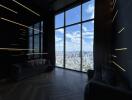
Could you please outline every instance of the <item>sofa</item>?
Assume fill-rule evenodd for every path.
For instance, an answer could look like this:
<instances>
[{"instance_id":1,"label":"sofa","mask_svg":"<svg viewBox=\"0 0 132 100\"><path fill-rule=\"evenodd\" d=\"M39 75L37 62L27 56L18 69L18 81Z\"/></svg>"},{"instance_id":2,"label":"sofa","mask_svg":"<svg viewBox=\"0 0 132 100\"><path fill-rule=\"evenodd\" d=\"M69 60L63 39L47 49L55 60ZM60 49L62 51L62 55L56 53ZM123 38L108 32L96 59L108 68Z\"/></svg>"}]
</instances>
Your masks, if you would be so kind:
<instances>
[{"instance_id":1,"label":"sofa","mask_svg":"<svg viewBox=\"0 0 132 100\"><path fill-rule=\"evenodd\" d=\"M26 62L14 64L12 64L12 67L10 69L10 78L17 81L19 80L23 80L22 79L30 77L35 75L49 71L52 71L54 68L54 66L53 66L49 63L50 62L44 59L37 59L35 60L31 60Z\"/></svg>"},{"instance_id":2,"label":"sofa","mask_svg":"<svg viewBox=\"0 0 132 100\"><path fill-rule=\"evenodd\" d=\"M110 75L106 75L105 73L105 75L107 79L107 81L105 78L105 82L103 78L102 77L101 79L97 77L101 74L98 74L98 71L95 72L94 70L89 70L87 74L89 79L88 78L88 82L85 88L85 92L84 96L85 100L132 100L132 91L125 89L122 88L118 86L114 85L113 84L112 75L113 73L107 72L107 74L110 73L108 74Z\"/></svg>"}]
</instances>

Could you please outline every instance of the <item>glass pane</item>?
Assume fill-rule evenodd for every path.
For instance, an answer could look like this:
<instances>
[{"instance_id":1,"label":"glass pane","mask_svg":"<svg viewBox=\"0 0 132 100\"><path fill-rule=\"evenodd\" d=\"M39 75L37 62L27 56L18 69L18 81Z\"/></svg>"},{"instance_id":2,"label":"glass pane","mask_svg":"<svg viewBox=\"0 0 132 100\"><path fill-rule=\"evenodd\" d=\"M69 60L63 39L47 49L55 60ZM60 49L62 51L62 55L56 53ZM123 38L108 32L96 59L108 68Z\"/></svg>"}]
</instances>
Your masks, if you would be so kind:
<instances>
[{"instance_id":1,"label":"glass pane","mask_svg":"<svg viewBox=\"0 0 132 100\"><path fill-rule=\"evenodd\" d=\"M68 25L82 21L81 20L81 6L78 6L70 10L66 11L66 25Z\"/></svg>"},{"instance_id":2,"label":"glass pane","mask_svg":"<svg viewBox=\"0 0 132 100\"><path fill-rule=\"evenodd\" d=\"M33 49L33 37L31 36L29 36L29 49ZM32 53L32 50L30 50L29 53Z\"/></svg>"},{"instance_id":3,"label":"glass pane","mask_svg":"<svg viewBox=\"0 0 132 100\"><path fill-rule=\"evenodd\" d=\"M62 28L63 29L59 29L55 31L55 45L56 49L55 47L56 51L56 66L61 67L63 67L63 61L64 55L63 57L64 53L64 29Z\"/></svg>"},{"instance_id":4,"label":"glass pane","mask_svg":"<svg viewBox=\"0 0 132 100\"><path fill-rule=\"evenodd\" d=\"M62 13L55 16L55 28L63 27L64 25L64 13Z\"/></svg>"},{"instance_id":5,"label":"glass pane","mask_svg":"<svg viewBox=\"0 0 132 100\"><path fill-rule=\"evenodd\" d=\"M39 53L39 35L34 35L34 50L35 48L34 52Z\"/></svg>"},{"instance_id":6,"label":"glass pane","mask_svg":"<svg viewBox=\"0 0 132 100\"><path fill-rule=\"evenodd\" d=\"M32 28L34 27L30 26L28 29L30 37L32 34L33 36L33 29Z\"/></svg>"},{"instance_id":7,"label":"glass pane","mask_svg":"<svg viewBox=\"0 0 132 100\"><path fill-rule=\"evenodd\" d=\"M72 26L66 28L66 68L70 69L77 70L79 71L80 69L80 41L81 37L80 32L80 24Z\"/></svg>"},{"instance_id":8,"label":"glass pane","mask_svg":"<svg viewBox=\"0 0 132 100\"><path fill-rule=\"evenodd\" d=\"M34 25L34 34L39 34L40 32L40 23L38 23Z\"/></svg>"},{"instance_id":9,"label":"glass pane","mask_svg":"<svg viewBox=\"0 0 132 100\"><path fill-rule=\"evenodd\" d=\"M89 21L91 22L87 22L82 24L82 58L83 56L82 61L82 71L87 72L88 69L93 69L93 48L94 34L94 21Z\"/></svg>"},{"instance_id":10,"label":"glass pane","mask_svg":"<svg viewBox=\"0 0 132 100\"><path fill-rule=\"evenodd\" d=\"M41 36L41 52L43 52L43 21L41 21L41 33L42 31Z\"/></svg>"},{"instance_id":11,"label":"glass pane","mask_svg":"<svg viewBox=\"0 0 132 100\"><path fill-rule=\"evenodd\" d=\"M89 19L93 19L94 17L94 0L91 0L87 2L82 5L82 20L84 21Z\"/></svg>"},{"instance_id":12,"label":"glass pane","mask_svg":"<svg viewBox=\"0 0 132 100\"><path fill-rule=\"evenodd\" d=\"M43 21L41 21L41 32L43 32Z\"/></svg>"}]
</instances>

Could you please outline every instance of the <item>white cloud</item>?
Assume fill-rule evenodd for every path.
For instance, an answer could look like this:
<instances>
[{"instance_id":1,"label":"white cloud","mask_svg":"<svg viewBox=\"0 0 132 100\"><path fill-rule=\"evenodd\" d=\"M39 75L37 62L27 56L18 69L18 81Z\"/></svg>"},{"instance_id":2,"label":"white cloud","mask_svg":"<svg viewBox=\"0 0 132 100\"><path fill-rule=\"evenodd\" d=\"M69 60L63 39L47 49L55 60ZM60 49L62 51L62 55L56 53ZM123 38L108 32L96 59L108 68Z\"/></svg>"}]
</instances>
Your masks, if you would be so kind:
<instances>
[{"instance_id":1,"label":"white cloud","mask_svg":"<svg viewBox=\"0 0 132 100\"><path fill-rule=\"evenodd\" d=\"M55 40L57 42L62 41L62 38L56 37Z\"/></svg>"},{"instance_id":2,"label":"white cloud","mask_svg":"<svg viewBox=\"0 0 132 100\"><path fill-rule=\"evenodd\" d=\"M70 38L71 39L73 37L72 34L68 33L66 33L66 38Z\"/></svg>"},{"instance_id":3,"label":"white cloud","mask_svg":"<svg viewBox=\"0 0 132 100\"><path fill-rule=\"evenodd\" d=\"M66 50L71 51L79 51L80 49L80 31L74 31L76 32L66 33L66 39L69 39L71 40L69 41L66 40ZM84 38L82 42L83 42L83 50L86 51L93 51L93 40L89 41L91 40L88 41L90 42L86 41L88 39L93 39L94 38L93 33L94 32L83 32L83 34ZM59 50L61 50L62 49L64 44L62 43L64 43L62 38L56 37L57 45L56 46L58 47L55 47ZM83 27L83 30L87 31L89 30L85 27Z\"/></svg>"},{"instance_id":4,"label":"white cloud","mask_svg":"<svg viewBox=\"0 0 132 100\"><path fill-rule=\"evenodd\" d=\"M81 33L84 35L82 36L89 36L94 35L94 32L87 32L89 31Z\"/></svg>"},{"instance_id":5,"label":"white cloud","mask_svg":"<svg viewBox=\"0 0 132 100\"><path fill-rule=\"evenodd\" d=\"M88 31L87 27L84 26L82 27L83 31Z\"/></svg>"},{"instance_id":6,"label":"white cloud","mask_svg":"<svg viewBox=\"0 0 132 100\"><path fill-rule=\"evenodd\" d=\"M83 34L82 32L83 36L90 35L94 35L94 32L88 30L87 27L83 26L82 28L83 30Z\"/></svg>"},{"instance_id":7,"label":"white cloud","mask_svg":"<svg viewBox=\"0 0 132 100\"><path fill-rule=\"evenodd\" d=\"M87 9L86 10L87 13L91 13L94 12L94 5L89 5Z\"/></svg>"},{"instance_id":8,"label":"white cloud","mask_svg":"<svg viewBox=\"0 0 132 100\"><path fill-rule=\"evenodd\" d=\"M91 14L90 19L94 18L94 12L92 12L92 16Z\"/></svg>"},{"instance_id":9,"label":"white cloud","mask_svg":"<svg viewBox=\"0 0 132 100\"><path fill-rule=\"evenodd\" d=\"M83 38L92 39L95 37L93 36L87 36Z\"/></svg>"},{"instance_id":10,"label":"white cloud","mask_svg":"<svg viewBox=\"0 0 132 100\"><path fill-rule=\"evenodd\" d=\"M57 30L55 31L57 32L64 33L64 29L59 29Z\"/></svg>"},{"instance_id":11,"label":"white cloud","mask_svg":"<svg viewBox=\"0 0 132 100\"><path fill-rule=\"evenodd\" d=\"M79 44L80 42L80 32L78 31L76 31L72 33L68 33L65 35L67 36L65 37L70 39L72 43Z\"/></svg>"},{"instance_id":12,"label":"white cloud","mask_svg":"<svg viewBox=\"0 0 132 100\"><path fill-rule=\"evenodd\" d=\"M87 13L90 14L91 14L90 19L93 18L94 18L94 5L89 5L87 9L86 10Z\"/></svg>"},{"instance_id":13,"label":"white cloud","mask_svg":"<svg viewBox=\"0 0 132 100\"><path fill-rule=\"evenodd\" d=\"M93 41L90 42L86 42L84 39L83 42L83 51L93 51Z\"/></svg>"},{"instance_id":14,"label":"white cloud","mask_svg":"<svg viewBox=\"0 0 132 100\"><path fill-rule=\"evenodd\" d=\"M93 25L94 23L94 21L90 21L92 22Z\"/></svg>"}]
</instances>

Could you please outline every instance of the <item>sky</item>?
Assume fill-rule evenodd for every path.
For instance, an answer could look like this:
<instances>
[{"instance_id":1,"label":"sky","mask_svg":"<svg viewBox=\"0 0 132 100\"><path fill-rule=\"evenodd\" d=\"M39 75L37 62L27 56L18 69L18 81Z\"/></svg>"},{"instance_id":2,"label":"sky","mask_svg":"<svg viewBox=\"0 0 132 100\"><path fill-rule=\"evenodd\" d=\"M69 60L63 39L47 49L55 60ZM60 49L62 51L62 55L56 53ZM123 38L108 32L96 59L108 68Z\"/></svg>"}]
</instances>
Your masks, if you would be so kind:
<instances>
[{"instance_id":1,"label":"sky","mask_svg":"<svg viewBox=\"0 0 132 100\"><path fill-rule=\"evenodd\" d=\"M66 27L65 32L66 30L66 51L80 51L80 46L81 42L80 38L81 36L80 29L81 31L81 26L80 24L76 24L78 25L70 26ZM93 46L94 30L94 21L89 21L91 22L86 22L82 24L82 50L85 51L93 51ZM80 9L81 11L81 6L78 6L74 8L67 11L66 12L66 25L69 25L75 23L80 22L81 16L80 11L81 13ZM89 19L93 19L94 17L94 0L92 0L88 2L83 4L82 7L82 20L84 21ZM60 28L62 29L57 29L55 32L56 48L57 51L63 51L64 43L64 28ZM62 27L64 26L64 13L62 13L58 15L55 18L55 28Z\"/></svg>"}]
</instances>

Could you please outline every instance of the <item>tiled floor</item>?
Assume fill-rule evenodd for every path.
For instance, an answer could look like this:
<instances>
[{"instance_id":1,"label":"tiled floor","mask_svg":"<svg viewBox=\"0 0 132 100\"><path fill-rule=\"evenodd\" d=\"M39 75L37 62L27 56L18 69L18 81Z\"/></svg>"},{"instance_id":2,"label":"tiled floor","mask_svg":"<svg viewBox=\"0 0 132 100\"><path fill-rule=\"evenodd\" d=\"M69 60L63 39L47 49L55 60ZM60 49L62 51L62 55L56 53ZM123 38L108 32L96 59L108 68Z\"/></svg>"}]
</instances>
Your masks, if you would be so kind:
<instances>
[{"instance_id":1,"label":"tiled floor","mask_svg":"<svg viewBox=\"0 0 132 100\"><path fill-rule=\"evenodd\" d=\"M78 72L67 70L59 68L56 68L55 71L48 73L44 73L27 79L20 81L16 83L7 83L1 82L0 85L0 100L83 100L84 94L84 88L87 82L87 78L86 74Z\"/></svg>"}]
</instances>

